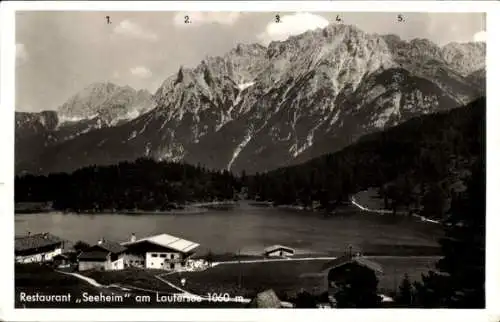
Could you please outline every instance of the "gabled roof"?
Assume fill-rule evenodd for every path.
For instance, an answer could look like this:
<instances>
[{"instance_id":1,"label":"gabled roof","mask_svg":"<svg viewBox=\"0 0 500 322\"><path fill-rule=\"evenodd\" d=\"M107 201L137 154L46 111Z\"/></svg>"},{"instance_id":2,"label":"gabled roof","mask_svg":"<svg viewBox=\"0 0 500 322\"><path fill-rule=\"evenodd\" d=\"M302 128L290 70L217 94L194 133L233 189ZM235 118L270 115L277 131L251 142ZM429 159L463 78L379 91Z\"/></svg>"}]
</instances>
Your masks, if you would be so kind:
<instances>
[{"instance_id":1,"label":"gabled roof","mask_svg":"<svg viewBox=\"0 0 500 322\"><path fill-rule=\"evenodd\" d=\"M350 263L357 263L358 265L366 267L378 273L383 273L383 269L379 264L369 260L361 256L350 256L344 255L324 264L322 268L322 272L326 273L330 270L344 265Z\"/></svg>"},{"instance_id":2,"label":"gabled roof","mask_svg":"<svg viewBox=\"0 0 500 322\"><path fill-rule=\"evenodd\" d=\"M107 258L108 253L107 253L103 251L93 250L89 250L91 251L82 252L78 257L79 260L94 260L105 261Z\"/></svg>"},{"instance_id":3,"label":"gabled roof","mask_svg":"<svg viewBox=\"0 0 500 322\"><path fill-rule=\"evenodd\" d=\"M54 245L61 243L63 243L64 240L60 238L49 233L41 233L37 234L32 235L15 237L15 251L22 251L39 248L47 246Z\"/></svg>"},{"instance_id":4,"label":"gabled roof","mask_svg":"<svg viewBox=\"0 0 500 322\"><path fill-rule=\"evenodd\" d=\"M291 252L294 252L294 249L286 246L280 245L273 245L264 249L264 252L267 253L282 249L285 250L287 250Z\"/></svg>"},{"instance_id":5,"label":"gabled roof","mask_svg":"<svg viewBox=\"0 0 500 322\"><path fill-rule=\"evenodd\" d=\"M144 242L149 242L153 244L157 245L174 250L179 252L186 253L198 247L200 245L197 243L180 238L166 234L160 234L158 235L152 236L139 239L133 242L125 242L120 244L125 247Z\"/></svg>"},{"instance_id":6,"label":"gabled roof","mask_svg":"<svg viewBox=\"0 0 500 322\"><path fill-rule=\"evenodd\" d=\"M117 254L120 253L124 252L126 249L125 247L120 244L116 242L104 240L99 244L93 246L92 248L98 247L109 252Z\"/></svg>"}]
</instances>

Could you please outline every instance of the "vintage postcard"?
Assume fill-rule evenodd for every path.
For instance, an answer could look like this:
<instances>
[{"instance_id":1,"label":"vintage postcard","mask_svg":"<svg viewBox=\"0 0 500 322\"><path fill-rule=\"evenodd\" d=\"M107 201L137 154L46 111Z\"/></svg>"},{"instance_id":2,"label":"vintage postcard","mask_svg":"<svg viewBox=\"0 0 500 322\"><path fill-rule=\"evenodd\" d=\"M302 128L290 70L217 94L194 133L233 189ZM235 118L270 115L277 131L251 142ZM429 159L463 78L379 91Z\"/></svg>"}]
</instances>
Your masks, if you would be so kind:
<instances>
[{"instance_id":1,"label":"vintage postcard","mask_svg":"<svg viewBox=\"0 0 500 322\"><path fill-rule=\"evenodd\" d=\"M215 320L217 310L203 311L187 309L231 309L233 319L242 319L240 310L276 316L280 307L284 315L328 317L348 309L455 309L480 309L473 319L479 321L490 304L486 294L486 91L487 49L486 4L442 6L434 10L383 3L361 9L345 3L337 10L331 2L308 9L275 3L258 10L229 1L228 9L217 11L219 3L200 3L196 12L189 3L155 4L107 4L103 9L98 4L80 5L12 8L3 13L16 27L9 37L16 49L6 53L14 60L15 84L9 84L14 105L8 107L13 128L12 171L1 188L12 192L11 213L3 216L10 227L8 264L13 267L13 280L5 290L11 303L4 303L7 321L26 320L34 308L38 319L137 319L136 311L149 320L148 309L178 309L160 319ZM90 315L93 308L132 309L128 316ZM14 81L2 76L2 85Z\"/></svg>"}]
</instances>

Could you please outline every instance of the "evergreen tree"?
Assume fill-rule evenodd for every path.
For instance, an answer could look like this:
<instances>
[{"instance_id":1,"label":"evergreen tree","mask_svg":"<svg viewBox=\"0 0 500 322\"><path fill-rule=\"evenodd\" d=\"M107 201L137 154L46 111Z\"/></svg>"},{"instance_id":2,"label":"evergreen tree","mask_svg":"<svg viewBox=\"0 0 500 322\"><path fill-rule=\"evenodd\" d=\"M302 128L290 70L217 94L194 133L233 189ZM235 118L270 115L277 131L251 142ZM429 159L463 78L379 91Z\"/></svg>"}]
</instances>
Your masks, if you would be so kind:
<instances>
[{"instance_id":1,"label":"evergreen tree","mask_svg":"<svg viewBox=\"0 0 500 322\"><path fill-rule=\"evenodd\" d=\"M437 184L433 184L424 196L422 200L423 210L422 208L421 215L429 218L442 218L445 210L445 200L446 196L443 190L440 185L436 183Z\"/></svg>"},{"instance_id":2,"label":"evergreen tree","mask_svg":"<svg viewBox=\"0 0 500 322\"><path fill-rule=\"evenodd\" d=\"M311 294L305 291L301 291L303 292L298 293L295 302L295 307L298 308L316 308L317 306L317 299Z\"/></svg>"},{"instance_id":3,"label":"evergreen tree","mask_svg":"<svg viewBox=\"0 0 500 322\"><path fill-rule=\"evenodd\" d=\"M209 249L205 257L205 259L210 266L211 266L214 260L214 254L211 249Z\"/></svg>"},{"instance_id":4,"label":"evergreen tree","mask_svg":"<svg viewBox=\"0 0 500 322\"><path fill-rule=\"evenodd\" d=\"M381 297L377 294L378 278L372 270L363 266L356 265L352 265L349 271L342 280L336 282L338 289L334 296L337 303L337 307L342 308L375 308L380 307L381 301Z\"/></svg>"},{"instance_id":5,"label":"evergreen tree","mask_svg":"<svg viewBox=\"0 0 500 322\"><path fill-rule=\"evenodd\" d=\"M175 205L195 201L210 201L216 198L223 200L233 199L237 180L227 171L217 172L184 164L169 162L158 162L148 159L142 158L132 162L122 162L116 165L106 166L91 166L77 170L70 174L51 174L47 176L29 176L16 177L16 202L23 201L35 201L52 202L52 207L57 210L83 212L98 212L126 210L145 210L149 211L170 209Z\"/></svg>"},{"instance_id":6,"label":"evergreen tree","mask_svg":"<svg viewBox=\"0 0 500 322\"><path fill-rule=\"evenodd\" d=\"M437 272L431 272L423 277L423 281L417 285L419 305L426 307L466 308L483 308L485 304L485 173L483 162L476 162L473 168L471 176L468 181L466 191L453 198L449 216L444 222L445 236L440 242L444 257L436 263Z\"/></svg>"},{"instance_id":7,"label":"evergreen tree","mask_svg":"<svg viewBox=\"0 0 500 322\"><path fill-rule=\"evenodd\" d=\"M399 287L399 291L395 300L396 304L404 307L408 307L412 306L413 302L414 292L413 287L407 274L405 274L404 278L401 283Z\"/></svg>"},{"instance_id":8,"label":"evergreen tree","mask_svg":"<svg viewBox=\"0 0 500 322\"><path fill-rule=\"evenodd\" d=\"M82 241L78 241L73 245L73 249L77 252L83 251L91 246L87 243Z\"/></svg>"}]
</instances>

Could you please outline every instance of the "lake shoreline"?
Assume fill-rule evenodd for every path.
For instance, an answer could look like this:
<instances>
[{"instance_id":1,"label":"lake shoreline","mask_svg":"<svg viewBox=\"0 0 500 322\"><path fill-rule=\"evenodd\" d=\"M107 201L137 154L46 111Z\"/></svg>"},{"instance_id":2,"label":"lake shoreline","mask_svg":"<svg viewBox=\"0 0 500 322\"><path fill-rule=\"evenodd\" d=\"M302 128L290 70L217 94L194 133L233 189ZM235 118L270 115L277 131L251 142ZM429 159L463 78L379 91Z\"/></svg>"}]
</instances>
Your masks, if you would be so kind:
<instances>
[{"instance_id":1,"label":"lake shoreline","mask_svg":"<svg viewBox=\"0 0 500 322\"><path fill-rule=\"evenodd\" d=\"M333 216L344 211L346 207L353 206L357 209L365 213L370 213L380 215L391 215L394 213L390 210L382 209L371 209L358 203L356 199L352 197L349 203L342 204L338 209L329 212L323 208L310 208L298 205L276 205L272 202L258 201L254 201L250 202L250 205L257 207L276 209L288 210L300 212L301 211L307 211L312 212L323 213L328 216ZM404 217L403 216L416 218L423 222L435 224L441 224L441 221L425 217L414 213L410 215L400 213L396 213L396 216Z\"/></svg>"},{"instance_id":2,"label":"lake shoreline","mask_svg":"<svg viewBox=\"0 0 500 322\"><path fill-rule=\"evenodd\" d=\"M229 207L234 207L237 203L231 199L226 201L200 202L189 203L184 205L176 205L174 208L166 210L143 210L137 209L133 210L123 209L109 209L86 211L60 210L38 204L31 207L18 207L21 203L16 204L15 214L37 214L48 213L77 214L85 215L108 214L131 215L164 215L187 214L196 214L203 213L209 210L226 209Z\"/></svg>"},{"instance_id":3,"label":"lake shoreline","mask_svg":"<svg viewBox=\"0 0 500 322\"><path fill-rule=\"evenodd\" d=\"M55 212L65 214L93 215L102 214L137 215L178 215L201 214L211 210L227 210L239 205L242 201L253 207L262 208L277 209L298 212L308 212L321 213L328 217L344 212L349 206L353 206L357 209L365 213L370 213L380 215L392 215L392 211L384 209L371 209L361 204L352 196L349 202L341 205L335 210L331 211L318 207L307 207L290 204L286 205L282 204L277 205L269 201L243 200L236 201L232 200L205 202L195 202L182 205L175 205L174 208L166 210L131 210L105 209L98 211L82 211L78 212L69 210L65 211L51 208L45 203L36 203L31 207L16 207L22 203L16 204L15 215L51 213ZM442 224L441 221L414 214L409 215L400 213L395 216L403 216L417 218L422 222L436 224Z\"/></svg>"},{"instance_id":4,"label":"lake shoreline","mask_svg":"<svg viewBox=\"0 0 500 322\"><path fill-rule=\"evenodd\" d=\"M370 216L352 207L349 213L325 217L319 213L306 212L264 207L259 209L249 206L245 201L227 210L216 210L210 209L198 215L159 215L155 214L131 215L117 213L99 214L51 213L19 215L15 217L15 231L18 236L24 235L28 232L48 232L66 240L94 243L101 238L116 241L128 240L133 232L139 237L165 233L196 242L201 245L200 254L210 250L213 254L234 253L248 254L261 253L267 247L278 244L294 248L297 252L317 253L344 252L349 245L361 248L363 253L378 254L404 253L409 254L435 254L434 250L419 248L438 245L437 240L442 235L442 229L436 225L424 225L413 218L403 220L389 216ZM208 206L204 203L195 206Z\"/></svg>"}]
</instances>

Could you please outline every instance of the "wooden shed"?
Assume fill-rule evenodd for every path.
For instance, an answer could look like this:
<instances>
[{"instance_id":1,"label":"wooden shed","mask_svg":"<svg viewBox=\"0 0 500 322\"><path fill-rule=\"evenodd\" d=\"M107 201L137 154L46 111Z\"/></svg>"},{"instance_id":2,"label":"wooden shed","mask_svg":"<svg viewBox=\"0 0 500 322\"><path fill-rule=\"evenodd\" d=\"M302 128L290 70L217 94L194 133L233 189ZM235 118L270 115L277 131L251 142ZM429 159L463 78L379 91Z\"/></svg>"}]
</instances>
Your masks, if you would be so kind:
<instances>
[{"instance_id":1,"label":"wooden shed","mask_svg":"<svg viewBox=\"0 0 500 322\"><path fill-rule=\"evenodd\" d=\"M273 245L273 246L266 247L264 251L264 255L268 257L285 257L292 256L295 254L295 250L292 248L286 246L280 245Z\"/></svg>"}]
</instances>

